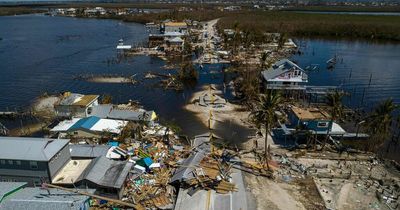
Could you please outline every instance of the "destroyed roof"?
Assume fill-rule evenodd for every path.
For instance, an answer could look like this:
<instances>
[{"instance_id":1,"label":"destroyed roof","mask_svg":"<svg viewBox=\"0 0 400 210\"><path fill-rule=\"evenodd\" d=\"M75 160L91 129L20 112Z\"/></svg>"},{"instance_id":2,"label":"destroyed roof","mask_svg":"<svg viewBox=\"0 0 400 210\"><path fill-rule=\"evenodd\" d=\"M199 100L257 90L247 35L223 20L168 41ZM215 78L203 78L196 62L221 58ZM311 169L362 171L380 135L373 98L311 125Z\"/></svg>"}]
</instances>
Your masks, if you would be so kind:
<instances>
[{"instance_id":1,"label":"destroyed roof","mask_svg":"<svg viewBox=\"0 0 400 210\"><path fill-rule=\"evenodd\" d=\"M187 27L187 24L184 22L167 22L166 21L165 26L172 27Z\"/></svg>"},{"instance_id":2,"label":"destroyed roof","mask_svg":"<svg viewBox=\"0 0 400 210\"><path fill-rule=\"evenodd\" d=\"M328 120L330 119L330 115L328 113L317 108L301 108L293 106L291 109L298 119L303 120Z\"/></svg>"},{"instance_id":3,"label":"destroyed roof","mask_svg":"<svg viewBox=\"0 0 400 210\"><path fill-rule=\"evenodd\" d=\"M169 42L178 43L182 43L185 41L183 39L179 37L175 37L175 38L169 40Z\"/></svg>"},{"instance_id":4,"label":"destroyed roof","mask_svg":"<svg viewBox=\"0 0 400 210\"><path fill-rule=\"evenodd\" d=\"M94 158L106 155L111 146L109 145L99 145L79 144L72 144L68 147L70 147L71 158Z\"/></svg>"},{"instance_id":5,"label":"destroyed roof","mask_svg":"<svg viewBox=\"0 0 400 210\"><path fill-rule=\"evenodd\" d=\"M160 35L165 36L173 36L177 37L184 36L184 34L180 32L165 32L165 33Z\"/></svg>"},{"instance_id":6,"label":"destroyed roof","mask_svg":"<svg viewBox=\"0 0 400 210\"><path fill-rule=\"evenodd\" d=\"M205 153L203 150L199 150L199 151L195 153L190 155L187 159L182 162L181 167L176 170L173 176L170 181L171 183L177 181L182 181L194 178L193 172L195 167L199 167L198 165L200 164L201 160L205 157Z\"/></svg>"},{"instance_id":7,"label":"destroyed roof","mask_svg":"<svg viewBox=\"0 0 400 210\"><path fill-rule=\"evenodd\" d=\"M242 172L237 169L232 169L232 181L237 187L237 192L229 192L229 194L220 194L213 190L207 190L196 188L199 190L193 194L190 194L191 188L185 189L180 187L177 197L175 206L175 210L184 210L188 209L193 210L200 210L205 209L214 210L231 209L240 210L238 209L244 210L248 209L248 205L246 197L246 192L244 184Z\"/></svg>"},{"instance_id":8,"label":"destroyed roof","mask_svg":"<svg viewBox=\"0 0 400 210\"><path fill-rule=\"evenodd\" d=\"M47 189L43 189L38 187L36 188L25 188L18 191L14 193L6 199L0 205L0 210L16 209L43 210L79 210L83 208L84 203L88 201L90 197L85 195L81 195L76 193L68 192L63 190L51 188ZM87 191L89 193L94 193L95 190L89 188Z\"/></svg>"},{"instance_id":9,"label":"destroyed roof","mask_svg":"<svg viewBox=\"0 0 400 210\"><path fill-rule=\"evenodd\" d=\"M272 67L267 70L261 72L261 73L265 80L268 80L273 79L284 73L285 73L294 69L299 70L304 72L304 70L297 65L291 61L287 59L283 59L273 64Z\"/></svg>"},{"instance_id":10,"label":"destroyed roof","mask_svg":"<svg viewBox=\"0 0 400 210\"><path fill-rule=\"evenodd\" d=\"M114 106L110 104L104 104L106 105L101 105L93 106L91 116L96 116L102 118L116 119L134 121L142 121L140 120L149 121L153 121L156 116L155 112L153 111L138 111L119 109Z\"/></svg>"},{"instance_id":11,"label":"destroyed roof","mask_svg":"<svg viewBox=\"0 0 400 210\"><path fill-rule=\"evenodd\" d=\"M98 99L99 95L85 95L74 93L66 93L64 98L60 101L59 105L63 105L78 106L87 106L97 99Z\"/></svg>"},{"instance_id":12,"label":"destroyed roof","mask_svg":"<svg viewBox=\"0 0 400 210\"><path fill-rule=\"evenodd\" d=\"M129 172L132 167L132 163L123 161L116 161L110 160L103 156L100 156L92 161L92 163L88 166L86 174L84 179L89 181L95 184L105 187L120 189L123 185L127 177Z\"/></svg>"},{"instance_id":13,"label":"destroyed roof","mask_svg":"<svg viewBox=\"0 0 400 210\"><path fill-rule=\"evenodd\" d=\"M92 117L83 118L78 120L78 121L68 128L68 126L63 126L67 129L63 130L60 130L58 126L57 126L50 131L58 131L62 132L69 131L67 132L78 130L85 130L89 131L100 132L107 131L107 132L119 134L122 130L127 124L128 122L126 121L110 119L99 119L101 118L94 116L90 116ZM67 119L68 122L73 123L73 121L68 121ZM64 121L60 123L65 123L65 121Z\"/></svg>"},{"instance_id":14,"label":"destroyed roof","mask_svg":"<svg viewBox=\"0 0 400 210\"><path fill-rule=\"evenodd\" d=\"M0 210L1 208L1 204L4 199L11 194L18 190L27 185L27 183L25 182L0 182Z\"/></svg>"},{"instance_id":15,"label":"destroyed roof","mask_svg":"<svg viewBox=\"0 0 400 210\"><path fill-rule=\"evenodd\" d=\"M55 139L37 138L15 137L0 137L0 159L22 160L43 161L48 161L63 148L69 143L69 139Z\"/></svg>"}]
</instances>

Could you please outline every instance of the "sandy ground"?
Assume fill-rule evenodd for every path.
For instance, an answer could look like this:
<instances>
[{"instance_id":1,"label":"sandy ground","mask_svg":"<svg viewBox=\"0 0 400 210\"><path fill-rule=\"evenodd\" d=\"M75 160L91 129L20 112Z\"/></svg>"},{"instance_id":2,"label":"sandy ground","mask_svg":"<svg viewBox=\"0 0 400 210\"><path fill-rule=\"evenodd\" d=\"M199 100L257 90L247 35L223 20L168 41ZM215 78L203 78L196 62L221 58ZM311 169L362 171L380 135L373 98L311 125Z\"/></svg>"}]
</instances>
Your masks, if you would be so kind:
<instances>
[{"instance_id":1,"label":"sandy ground","mask_svg":"<svg viewBox=\"0 0 400 210\"><path fill-rule=\"evenodd\" d=\"M21 128L17 128L10 130L10 131L9 135L12 136L16 137L21 136L31 136L31 135L40 131L42 131L43 127L45 127L45 124L41 123L36 123L34 124L26 125Z\"/></svg>"},{"instance_id":2,"label":"sandy ground","mask_svg":"<svg viewBox=\"0 0 400 210\"><path fill-rule=\"evenodd\" d=\"M88 82L103 83L132 83L132 80L130 78L124 77L95 77L87 79Z\"/></svg>"},{"instance_id":3,"label":"sandy ground","mask_svg":"<svg viewBox=\"0 0 400 210\"><path fill-rule=\"evenodd\" d=\"M59 97L55 96L44 96L46 97L41 97L37 99L33 105L33 109L36 111L54 111L54 104L59 101Z\"/></svg>"},{"instance_id":4,"label":"sandy ground","mask_svg":"<svg viewBox=\"0 0 400 210\"><path fill-rule=\"evenodd\" d=\"M248 190L252 193L255 199L256 203L256 209L259 210L271 209L282 210L301 210L306 209L301 202L297 200L294 192L299 190L294 185L290 185L285 183L279 183L273 180L264 177L256 176L249 174L245 174L245 181L247 185Z\"/></svg>"},{"instance_id":5,"label":"sandy ground","mask_svg":"<svg viewBox=\"0 0 400 210\"><path fill-rule=\"evenodd\" d=\"M206 126L208 126L210 117L210 110L212 114L211 120L212 118L211 129L216 122L227 120L233 121L241 125L246 126L250 126L247 122L249 112L245 111L240 111L241 107L237 105L231 104L228 101L224 107L221 108L205 107L192 102L198 99L202 95L209 92L209 86L204 86L201 91L194 93L191 99L192 103L187 104L184 108L190 111L195 113L200 118L202 123ZM213 90L212 93L217 95L221 92Z\"/></svg>"},{"instance_id":6,"label":"sandy ground","mask_svg":"<svg viewBox=\"0 0 400 210\"><path fill-rule=\"evenodd\" d=\"M248 122L248 118L249 112L243 110L241 106L236 105L228 103L223 107L219 108L214 108L210 106L207 107L199 105L197 102L193 102L197 99L202 95L209 92L209 87L205 86L201 91L194 93L191 99L192 103L187 104L184 108L189 111L193 112L200 120L204 126L209 127L209 124L211 129L214 134L218 135L231 143L241 147L246 146L250 138L255 132L250 128L250 124ZM219 95L219 91L217 90L210 91L214 94ZM211 121L209 120L211 115Z\"/></svg>"}]
</instances>

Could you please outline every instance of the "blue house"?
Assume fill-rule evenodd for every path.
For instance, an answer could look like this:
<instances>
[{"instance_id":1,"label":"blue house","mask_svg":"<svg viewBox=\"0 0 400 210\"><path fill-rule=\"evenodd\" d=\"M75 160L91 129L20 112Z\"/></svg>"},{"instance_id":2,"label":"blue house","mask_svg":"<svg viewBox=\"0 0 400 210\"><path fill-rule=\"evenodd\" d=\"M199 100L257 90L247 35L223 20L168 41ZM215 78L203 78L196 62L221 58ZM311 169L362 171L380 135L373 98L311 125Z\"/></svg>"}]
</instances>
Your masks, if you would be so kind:
<instances>
[{"instance_id":1,"label":"blue house","mask_svg":"<svg viewBox=\"0 0 400 210\"><path fill-rule=\"evenodd\" d=\"M293 106L290 111L288 116L289 118L290 123L292 127L296 127L300 126L302 129L311 131L316 134L327 134L327 131L332 128L332 124L330 115L326 112L316 108L301 108L295 107Z\"/></svg>"}]
</instances>

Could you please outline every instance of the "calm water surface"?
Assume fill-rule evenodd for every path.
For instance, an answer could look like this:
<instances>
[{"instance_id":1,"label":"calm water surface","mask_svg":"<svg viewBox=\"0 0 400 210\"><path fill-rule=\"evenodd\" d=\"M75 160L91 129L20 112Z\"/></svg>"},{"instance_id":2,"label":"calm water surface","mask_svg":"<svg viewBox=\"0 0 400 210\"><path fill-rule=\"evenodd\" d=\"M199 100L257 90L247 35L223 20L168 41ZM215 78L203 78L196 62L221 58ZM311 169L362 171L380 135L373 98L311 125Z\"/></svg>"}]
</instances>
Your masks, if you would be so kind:
<instances>
[{"instance_id":1,"label":"calm water surface","mask_svg":"<svg viewBox=\"0 0 400 210\"><path fill-rule=\"evenodd\" d=\"M391 97L398 104L400 104L400 43L374 43L363 41L349 41L343 40L339 41L312 39L298 39L297 42L300 46L300 49L303 54L293 56L292 59L298 63L301 67L305 68L308 66L318 66L320 70L309 72L309 84L313 85L340 86L352 95L346 99L346 104L355 107L363 107L370 108L381 101ZM332 70L327 70L327 66L326 61L335 56L337 54L337 66ZM362 99L364 94L364 102Z\"/></svg>"}]
</instances>

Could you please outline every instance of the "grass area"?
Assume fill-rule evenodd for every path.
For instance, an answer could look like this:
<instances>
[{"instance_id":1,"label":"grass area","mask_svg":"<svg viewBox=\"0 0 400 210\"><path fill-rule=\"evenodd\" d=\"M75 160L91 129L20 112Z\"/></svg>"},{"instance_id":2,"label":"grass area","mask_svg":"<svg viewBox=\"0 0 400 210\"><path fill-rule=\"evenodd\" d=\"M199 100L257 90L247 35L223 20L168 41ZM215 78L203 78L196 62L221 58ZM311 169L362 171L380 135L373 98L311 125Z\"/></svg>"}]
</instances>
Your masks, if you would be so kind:
<instances>
[{"instance_id":1,"label":"grass area","mask_svg":"<svg viewBox=\"0 0 400 210\"><path fill-rule=\"evenodd\" d=\"M128 22L135 22L144 24L150 22L156 22L167 19L171 19L179 21L182 21L186 19L193 19L191 20L205 21L210 20L228 15L224 12L217 12L214 10L196 10L185 12L179 12L175 10L170 10L172 11L158 13L142 14L128 15L116 16L108 15L100 16L100 18L104 18L117 19L122 20Z\"/></svg>"},{"instance_id":2,"label":"grass area","mask_svg":"<svg viewBox=\"0 0 400 210\"><path fill-rule=\"evenodd\" d=\"M21 7L17 6L19 7L0 7L0 16L18 15L25 14L37 13L44 12L43 10L35 9L34 9L31 7Z\"/></svg>"},{"instance_id":3,"label":"grass area","mask_svg":"<svg viewBox=\"0 0 400 210\"><path fill-rule=\"evenodd\" d=\"M53 8L71 8L69 7L78 8L93 7L114 8L130 8L151 9L176 9L182 7L198 8L202 7L204 8L211 9L215 7L217 5L213 4L212 5L208 4L203 4L203 5L196 3L190 4L168 3L114 3L88 3L82 2L84 3L78 3L60 4L56 4L48 5L48 7Z\"/></svg>"},{"instance_id":4,"label":"grass area","mask_svg":"<svg viewBox=\"0 0 400 210\"><path fill-rule=\"evenodd\" d=\"M306 7L293 7L284 9L284 10L289 11L316 11L337 12L400 12L400 6L382 6L376 7L378 6L362 6L364 7L356 6L308 6Z\"/></svg>"},{"instance_id":5,"label":"grass area","mask_svg":"<svg viewBox=\"0 0 400 210\"><path fill-rule=\"evenodd\" d=\"M274 32L285 33L292 36L309 36L332 37L361 38L400 41L400 16L384 16L362 15L344 15L322 14L296 13L292 12L240 12L223 17L218 24L218 28L235 28L235 26L244 31L250 31L254 34L262 35L265 32Z\"/></svg>"}]
</instances>

